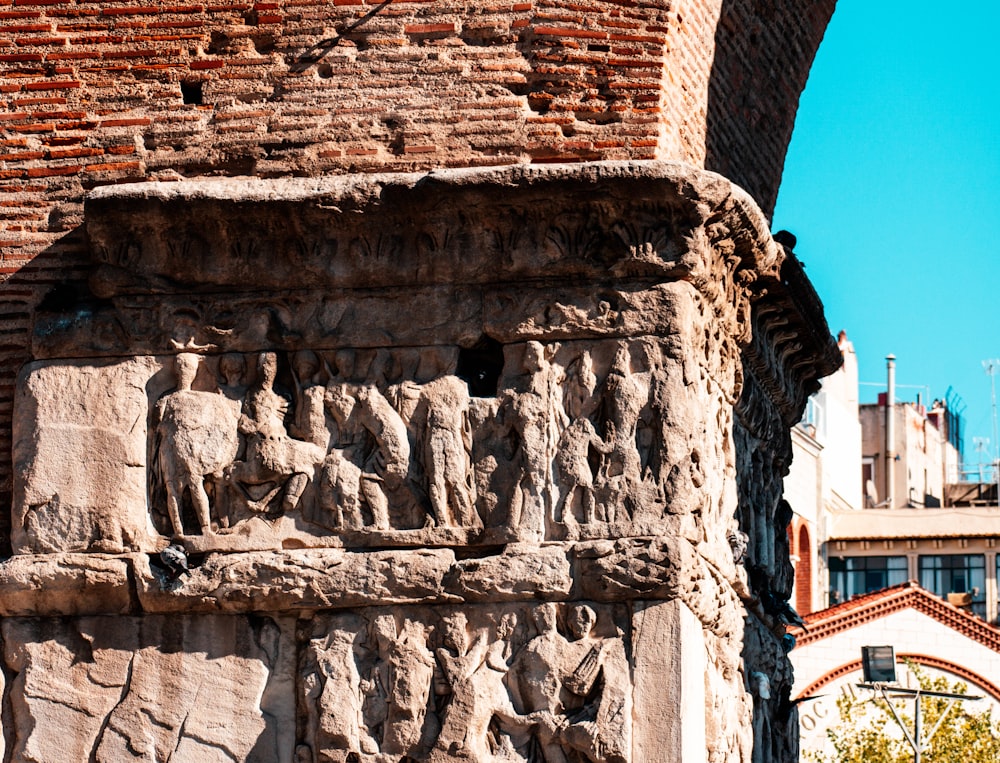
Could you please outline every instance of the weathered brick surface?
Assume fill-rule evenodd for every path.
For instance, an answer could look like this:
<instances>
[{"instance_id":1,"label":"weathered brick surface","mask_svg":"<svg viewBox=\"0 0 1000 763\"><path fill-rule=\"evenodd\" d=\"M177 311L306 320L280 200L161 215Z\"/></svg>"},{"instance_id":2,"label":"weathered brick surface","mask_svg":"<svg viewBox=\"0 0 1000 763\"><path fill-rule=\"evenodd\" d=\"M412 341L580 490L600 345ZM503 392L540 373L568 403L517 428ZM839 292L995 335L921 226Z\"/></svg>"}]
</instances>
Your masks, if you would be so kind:
<instances>
[{"instance_id":1,"label":"weathered brick surface","mask_svg":"<svg viewBox=\"0 0 1000 763\"><path fill-rule=\"evenodd\" d=\"M316 0L149 2L138 0L0 0L0 278L6 278L0 298L0 492L9 493L10 411L14 375L26 357L23 348L31 312L53 284L72 281L85 244L79 232L83 194L96 185L202 175L317 175L347 172L610 159L676 159L720 172L747 188L766 211L771 210L799 96L835 0L531 0L489 0L472 6L447 0Z\"/></svg>"}]
</instances>

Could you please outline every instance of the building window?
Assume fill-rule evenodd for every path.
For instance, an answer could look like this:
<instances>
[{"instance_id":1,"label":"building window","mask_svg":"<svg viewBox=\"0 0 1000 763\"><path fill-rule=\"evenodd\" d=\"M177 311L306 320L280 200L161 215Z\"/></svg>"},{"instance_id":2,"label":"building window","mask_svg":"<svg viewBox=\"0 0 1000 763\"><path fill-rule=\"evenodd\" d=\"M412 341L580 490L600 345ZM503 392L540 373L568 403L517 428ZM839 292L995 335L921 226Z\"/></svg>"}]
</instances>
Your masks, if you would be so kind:
<instances>
[{"instance_id":1,"label":"building window","mask_svg":"<svg viewBox=\"0 0 1000 763\"><path fill-rule=\"evenodd\" d=\"M865 508L873 508L879 504L878 492L875 481L875 461L874 457L862 457L862 485L864 492L865 504Z\"/></svg>"},{"instance_id":2,"label":"building window","mask_svg":"<svg viewBox=\"0 0 1000 763\"><path fill-rule=\"evenodd\" d=\"M949 594L969 594L969 605L961 605L959 596L954 602L980 616L985 618L985 561L983 555L947 555L919 556L919 582L922 587L947 600Z\"/></svg>"},{"instance_id":3,"label":"building window","mask_svg":"<svg viewBox=\"0 0 1000 763\"><path fill-rule=\"evenodd\" d=\"M870 556L868 557L832 557L829 562L830 584L830 605L840 603L856 596L903 583L907 581L907 561L905 556Z\"/></svg>"},{"instance_id":4,"label":"building window","mask_svg":"<svg viewBox=\"0 0 1000 763\"><path fill-rule=\"evenodd\" d=\"M825 421L824 410L822 406L814 397L809 397L807 402L803 417L799 423L803 427L815 438L819 439L823 439L825 435Z\"/></svg>"}]
</instances>

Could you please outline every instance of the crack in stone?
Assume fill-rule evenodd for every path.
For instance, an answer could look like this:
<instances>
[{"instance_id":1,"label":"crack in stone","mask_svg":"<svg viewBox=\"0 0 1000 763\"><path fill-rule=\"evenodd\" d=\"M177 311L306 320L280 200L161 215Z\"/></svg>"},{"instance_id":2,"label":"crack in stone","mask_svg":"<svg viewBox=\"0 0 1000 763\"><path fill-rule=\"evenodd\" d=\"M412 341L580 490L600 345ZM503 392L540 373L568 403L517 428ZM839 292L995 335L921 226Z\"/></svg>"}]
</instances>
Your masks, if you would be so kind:
<instances>
[{"instance_id":1,"label":"crack in stone","mask_svg":"<svg viewBox=\"0 0 1000 763\"><path fill-rule=\"evenodd\" d=\"M90 755L88 759L89 763L97 763L97 752L104 738L105 733L110 723L112 716L117 709L122 706L130 691L133 674L136 655L134 652L129 661L126 671L126 677L118 700L114 707L107 713L95 738L93 746Z\"/></svg>"}]
</instances>

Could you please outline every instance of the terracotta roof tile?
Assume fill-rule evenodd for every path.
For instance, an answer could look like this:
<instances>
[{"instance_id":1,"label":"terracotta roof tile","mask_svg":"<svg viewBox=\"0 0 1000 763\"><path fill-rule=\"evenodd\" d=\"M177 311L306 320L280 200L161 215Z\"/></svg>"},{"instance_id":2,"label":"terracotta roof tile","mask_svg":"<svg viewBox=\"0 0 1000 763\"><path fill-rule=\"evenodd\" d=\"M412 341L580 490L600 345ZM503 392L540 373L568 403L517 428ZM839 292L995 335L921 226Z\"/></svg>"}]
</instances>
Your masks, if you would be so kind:
<instances>
[{"instance_id":1,"label":"terracotta roof tile","mask_svg":"<svg viewBox=\"0 0 1000 763\"><path fill-rule=\"evenodd\" d=\"M907 608L915 609L995 651L1000 652L1000 629L990 625L980 618L953 605L924 589L914 580L902 584L856 597L846 602L803 616L809 631L798 628L790 628L800 646L822 640L835 634L881 618Z\"/></svg>"}]
</instances>

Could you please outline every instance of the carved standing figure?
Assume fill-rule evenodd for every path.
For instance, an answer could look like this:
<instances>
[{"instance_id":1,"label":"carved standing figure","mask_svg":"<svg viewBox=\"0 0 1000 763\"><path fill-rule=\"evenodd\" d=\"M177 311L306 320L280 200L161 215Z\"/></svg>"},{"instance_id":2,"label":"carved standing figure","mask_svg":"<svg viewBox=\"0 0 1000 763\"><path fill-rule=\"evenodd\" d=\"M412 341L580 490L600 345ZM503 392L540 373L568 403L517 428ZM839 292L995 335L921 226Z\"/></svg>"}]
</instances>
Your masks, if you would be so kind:
<instances>
[{"instance_id":1,"label":"carved standing figure","mask_svg":"<svg viewBox=\"0 0 1000 763\"><path fill-rule=\"evenodd\" d=\"M596 407L596 401L593 394L596 386L589 353L585 352L572 363L568 369L563 399L565 410L570 422L561 433L557 444L556 467L561 495L554 512L554 520L573 525L576 520L573 509L575 499L579 495L582 523L593 523L596 518L596 502L594 494L594 479L592 451L598 455L610 453L610 449L597 433L589 417Z\"/></svg>"},{"instance_id":2,"label":"carved standing figure","mask_svg":"<svg viewBox=\"0 0 1000 763\"><path fill-rule=\"evenodd\" d=\"M355 614L340 614L331 616L328 627L323 633L317 633L308 643L300 663L303 696L306 712L307 738L313 749L373 753L378 751L363 729L362 718L361 674L359 667L359 634L364 626L362 619Z\"/></svg>"},{"instance_id":3,"label":"carved standing figure","mask_svg":"<svg viewBox=\"0 0 1000 763\"><path fill-rule=\"evenodd\" d=\"M592 763L626 763L630 746L628 731L628 698L631 691L628 662L621 638L602 639L594 636L593 631L597 618L595 611L587 605L577 605L571 609L567 621L568 628L573 639L570 650L572 671L564 679L564 685L577 698L567 701L567 725L560 730L559 738L569 750L578 752Z\"/></svg>"},{"instance_id":4,"label":"carved standing figure","mask_svg":"<svg viewBox=\"0 0 1000 763\"><path fill-rule=\"evenodd\" d=\"M237 453L238 445L237 429L238 407L220 394L192 390L192 385L197 374L199 359L197 355L184 352L175 358L176 390L157 402L157 463L166 488L167 512L175 535L184 535L181 506L185 489L189 494L202 534L212 534L210 504L205 487L206 479L220 479L225 468L231 464Z\"/></svg>"},{"instance_id":5,"label":"carved standing figure","mask_svg":"<svg viewBox=\"0 0 1000 763\"><path fill-rule=\"evenodd\" d=\"M578 605L570 611L567 624L574 640L568 640L557 631L555 605L545 603L534 611L538 634L517 654L511 667L510 689L515 709L522 713L521 721L529 724L534 730L538 759L547 763L574 763L585 760L594 763L626 763L630 746L628 719L630 714L628 703L630 688L629 666L621 638L602 639L592 635L597 613L587 605Z\"/></svg>"},{"instance_id":6,"label":"carved standing figure","mask_svg":"<svg viewBox=\"0 0 1000 763\"><path fill-rule=\"evenodd\" d=\"M330 447L331 433L327 425L324 403L325 387L319 380L320 361L312 351L298 351L291 358L292 373L296 383L294 418L289 432L293 437L316 445L326 450Z\"/></svg>"},{"instance_id":7,"label":"carved standing figure","mask_svg":"<svg viewBox=\"0 0 1000 763\"><path fill-rule=\"evenodd\" d=\"M379 615L372 624L377 654L375 662L362 686L366 693L362 716L371 736L383 754L418 757L437 733L436 725L428 717L427 712L434 672L434 659L426 644L426 634L421 624L411 620L406 620L401 631L397 634L395 620L391 615Z\"/></svg>"},{"instance_id":8,"label":"carved standing figure","mask_svg":"<svg viewBox=\"0 0 1000 763\"><path fill-rule=\"evenodd\" d=\"M472 437L469 419L470 398L467 383L455 376L441 376L423 386L416 414L417 419L422 426L422 462L428 481L428 495L434 520L438 526L454 526L469 527L482 524L474 508L471 460Z\"/></svg>"},{"instance_id":9,"label":"carved standing figure","mask_svg":"<svg viewBox=\"0 0 1000 763\"><path fill-rule=\"evenodd\" d=\"M552 426L552 368L545 355L545 348L538 341L528 341L525 346L523 360L523 382L521 389L505 391L500 413L504 428L513 435L517 445L515 456L520 472L511 498L510 511L510 528L539 539L544 536L546 514L550 504L547 487L551 484L551 471L556 444Z\"/></svg>"},{"instance_id":10,"label":"carved standing figure","mask_svg":"<svg viewBox=\"0 0 1000 763\"><path fill-rule=\"evenodd\" d=\"M446 648L437 650L443 676L448 682L449 699L441 718L441 730L428 760L434 763L456 760L485 762L500 759L515 759L515 752L509 737L504 732L530 725L528 720L518 715L514 709L504 679L508 671L508 660L511 653L511 639L516 627L516 616L509 612L501 618L494 641L487 645L484 633L468 648L464 616L446 626Z\"/></svg>"},{"instance_id":11,"label":"carved standing figure","mask_svg":"<svg viewBox=\"0 0 1000 763\"><path fill-rule=\"evenodd\" d=\"M441 625L442 646L436 650L435 691L437 698L437 711L441 725L441 731L436 742L435 749L443 747L447 750L453 747L455 751L464 746L468 716L474 693L471 677L483 660L487 646L484 633L470 646L467 619L463 613L457 612L444 619Z\"/></svg>"},{"instance_id":12,"label":"carved standing figure","mask_svg":"<svg viewBox=\"0 0 1000 763\"><path fill-rule=\"evenodd\" d=\"M562 722L564 688L562 681L565 672L564 663L569 642L557 629L557 618L555 604L545 603L535 608L533 616L538 634L515 656L508 681L508 685L515 710L521 715L527 715L534 725L534 732L528 743L528 747L537 746L542 763L566 763L567 759L557 738Z\"/></svg>"},{"instance_id":13,"label":"carved standing figure","mask_svg":"<svg viewBox=\"0 0 1000 763\"><path fill-rule=\"evenodd\" d=\"M631 373L628 347L623 343L619 348L602 391L603 408L605 413L606 441L609 447L600 471L599 480L603 486L608 488L608 498L605 503L606 521L612 522L629 517L620 515L629 486L638 485L641 479L641 461L638 449L637 430L641 412L646 402L648 395Z\"/></svg>"}]
</instances>

